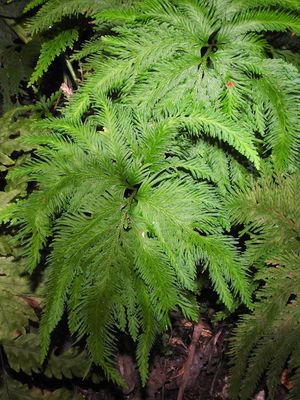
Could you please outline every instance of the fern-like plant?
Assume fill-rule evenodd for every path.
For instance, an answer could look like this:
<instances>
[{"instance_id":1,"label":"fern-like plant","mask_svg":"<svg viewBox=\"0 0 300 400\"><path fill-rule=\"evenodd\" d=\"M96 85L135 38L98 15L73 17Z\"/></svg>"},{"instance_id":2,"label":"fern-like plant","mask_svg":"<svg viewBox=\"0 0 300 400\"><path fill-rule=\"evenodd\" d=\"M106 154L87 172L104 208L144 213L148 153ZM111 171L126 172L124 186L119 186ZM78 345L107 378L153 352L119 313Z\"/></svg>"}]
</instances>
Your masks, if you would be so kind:
<instances>
[{"instance_id":1,"label":"fern-like plant","mask_svg":"<svg viewBox=\"0 0 300 400\"><path fill-rule=\"evenodd\" d=\"M136 7L129 7L125 10L116 9L106 10L97 14L95 23L101 24L105 21L122 23L112 30L116 34L102 37L96 44L98 48L85 67L92 71L79 91L72 99L68 112L72 118L79 118L92 104L92 93L113 94L121 101L144 109L151 113L176 107L180 104L197 104L205 107L208 111L217 110L226 118L243 125L250 132L262 141L261 149L262 155L271 153L277 168L286 169L299 164L299 155L295 149L299 143L299 96L294 89L299 83L299 73L297 68L281 59L271 57L271 47L261 34L266 31L282 31L289 30L300 34L300 20L296 12L297 2L280 2L281 7L273 8L279 1L269 1L267 6L263 7L256 2L191 0L144 0L137 3ZM190 114L191 110L187 105L185 113Z\"/></svg>"},{"instance_id":2,"label":"fern-like plant","mask_svg":"<svg viewBox=\"0 0 300 400\"><path fill-rule=\"evenodd\" d=\"M87 353L74 346L57 354L57 348L53 348L45 363L41 363L39 355L39 335L35 333L41 310L41 282L34 291L26 269L26 260L20 256L19 249L10 245L11 237L7 232L7 226L1 226L0 243L0 396L1 400L61 400L82 399L81 395L73 393L74 391L63 389L48 391L40 389L35 385L40 383L39 378L43 376L55 380L63 385L63 378L71 379L84 376L95 381L95 376L92 371L88 373L90 365ZM33 146L22 143L22 139L30 134L33 120L38 120L48 113L56 100L57 95L49 99L43 98L34 105L15 108L0 118L0 170L3 175L9 170L20 165L30 158L30 152ZM27 189L27 180L22 177L9 180L6 175L4 191L0 191L0 212L2 216L11 201L17 197L25 197ZM22 371L22 382L17 380L20 371ZM23 383L24 379L30 383L30 387Z\"/></svg>"},{"instance_id":3,"label":"fern-like plant","mask_svg":"<svg viewBox=\"0 0 300 400\"><path fill-rule=\"evenodd\" d=\"M25 15L34 9L37 9L36 15L30 19L27 25L27 33L35 37L46 35L46 39L44 39L39 58L34 72L27 85L31 86L38 81L49 68L53 61L60 55L73 49L75 43L79 41L81 33L90 29L90 22L96 14L105 9L111 7L122 9L123 5L123 0L67 0L62 2L58 0L31 0L27 5L24 10ZM93 30L92 39L93 48L96 49L93 43L98 37L97 31L101 32L108 24L104 23ZM67 67L75 84L77 79L70 60L66 57ZM86 48L79 57L77 53L77 59L83 56L88 52ZM66 20L68 28L66 30L64 24ZM129 0L126 5L130 5Z\"/></svg>"},{"instance_id":4,"label":"fern-like plant","mask_svg":"<svg viewBox=\"0 0 300 400\"><path fill-rule=\"evenodd\" d=\"M275 394L283 369L287 368L294 384L289 397L297 400L300 396L300 353L299 340L300 318L299 296L300 280L300 248L299 244L300 218L299 199L300 175L298 171L295 175L285 178L280 175L273 179L267 176L253 187L233 196L229 202L229 209L231 214L236 222L245 224L246 231L250 233L251 237L245 257L248 263L256 265L259 269L256 279L264 284L256 295L257 300L253 314L243 316L236 330L232 343L232 359L233 363L230 399L249 400L261 378L265 372L269 399L274 399Z\"/></svg>"},{"instance_id":5,"label":"fern-like plant","mask_svg":"<svg viewBox=\"0 0 300 400\"><path fill-rule=\"evenodd\" d=\"M201 114L190 116L188 120L184 116L170 115L162 120L148 120L139 113L104 100L95 99L99 110L84 123L74 123L66 118L47 120L42 126L50 130L49 134L34 135L26 141L39 147L35 158L25 166L11 173L15 178L24 175L37 183L39 190L32 193L28 199L12 205L10 211L12 222L20 227L16 237L22 244L31 272L39 262L42 248L51 240L51 252L48 262L46 298L41 330L42 357L47 355L51 333L61 318L66 305L68 310L70 331L78 337L86 338L89 352L93 360L102 366L108 377L121 382L113 366L116 342L114 332L118 330L128 332L137 344L137 357L143 383L147 377L149 351L157 333L169 327L169 311L179 307L187 318L195 320L198 314L194 296L196 289L196 264L200 262L203 269L207 268L214 287L221 299L230 310L234 306L236 295L246 304L250 305L250 292L245 271L235 247L235 241L225 232L229 227L226 215L223 211L220 191L196 176L197 168L192 159L185 160L185 149L180 148L177 141L194 141L192 127L201 121ZM213 137L216 128L206 122ZM228 134L225 128L220 134L226 138Z\"/></svg>"},{"instance_id":6,"label":"fern-like plant","mask_svg":"<svg viewBox=\"0 0 300 400\"><path fill-rule=\"evenodd\" d=\"M41 330L42 357L46 357L51 335L67 306L70 331L79 338L85 338L92 359L102 366L108 377L120 383L120 378L113 367L113 357L116 347L115 331L120 330L129 333L137 345L137 357L143 383L147 376L149 351L157 333L169 326L169 310L179 308L188 318L197 319L197 306L194 300L197 264L207 269L216 291L227 307L233 309L237 295L245 304L250 305L250 293L244 264L248 259L240 259L236 249L236 243L228 234L230 222L223 208L224 196L233 183L243 188L259 170L262 159L270 157L278 171L295 171L299 166L299 95L295 89L300 81L299 69L276 54L261 34L267 31L292 31L300 34L300 21L297 1L268 0L263 8L258 1L220 0L145 0L122 6L117 2L108 7L92 0L79 1L83 11L97 3L100 13L93 11L95 39L86 44L78 58L93 53L83 68L90 71L81 87L71 98L62 118L45 121L40 127L50 133L32 136L27 143L39 147L35 159L26 166L11 173L13 177L28 176L38 188L25 200L12 205L6 216L21 228L16 238L23 246L30 272L39 264L42 249L50 244L47 272L47 292ZM74 15L74 0L60 3L60 7L48 9L58 1L32 1L31 6L40 4L41 8L32 23L38 30L61 20L63 15ZM77 32L71 34L63 32L44 47L33 79L39 77L57 54L72 44ZM113 27L112 35L102 37L98 32L106 21ZM68 11L61 11L65 3Z\"/></svg>"}]
</instances>

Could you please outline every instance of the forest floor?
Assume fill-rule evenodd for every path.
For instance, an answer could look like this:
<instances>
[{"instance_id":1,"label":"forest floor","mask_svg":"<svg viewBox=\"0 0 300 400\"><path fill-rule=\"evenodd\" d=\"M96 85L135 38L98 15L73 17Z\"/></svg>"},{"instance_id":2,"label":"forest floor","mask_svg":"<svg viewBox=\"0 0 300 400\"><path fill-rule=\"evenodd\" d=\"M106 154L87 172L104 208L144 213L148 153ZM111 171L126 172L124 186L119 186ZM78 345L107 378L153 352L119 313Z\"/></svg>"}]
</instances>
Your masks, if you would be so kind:
<instances>
[{"instance_id":1,"label":"forest floor","mask_svg":"<svg viewBox=\"0 0 300 400\"><path fill-rule=\"evenodd\" d=\"M143 399L152 400L230 400L228 392L229 371L228 356L229 339L232 334L233 323L228 321L218 322L213 322L213 316L206 315L195 325L184 319L178 314L174 313L172 316L173 324L171 332L162 336L152 352L151 364L149 378L145 388L141 388L136 367L132 357L127 354L118 355L118 368L127 383L128 388L119 392L114 386L104 386L100 391L86 390L82 392L86 400L139 400ZM277 391L276 400L286 400L289 384L283 373L281 381ZM263 379L257 393L253 396L253 400L267 400Z\"/></svg>"}]
</instances>

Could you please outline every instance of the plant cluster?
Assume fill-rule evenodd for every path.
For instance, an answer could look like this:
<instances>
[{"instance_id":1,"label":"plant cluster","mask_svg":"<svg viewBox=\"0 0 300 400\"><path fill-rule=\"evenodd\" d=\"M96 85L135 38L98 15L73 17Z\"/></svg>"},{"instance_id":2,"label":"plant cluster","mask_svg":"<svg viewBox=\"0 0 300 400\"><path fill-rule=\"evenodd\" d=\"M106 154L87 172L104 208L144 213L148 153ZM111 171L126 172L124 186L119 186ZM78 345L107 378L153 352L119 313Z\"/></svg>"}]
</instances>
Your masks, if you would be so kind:
<instances>
[{"instance_id":1,"label":"plant cluster","mask_svg":"<svg viewBox=\"0 0 300 400\"><path fill-rule=\"evenodd\" d=\"M44 119L35 126L35 132L24 139L23 144L35 149L32 159L9 173L9 178L30 182L36 189L27 197L9 204L2 217L18 228L14 244L21 244L28 271L33 272L48 248L44 308L40 331L41 360L49 353L52 334L67 309L69 330L78 340L85 339L91 360L102 367L107 377L122 385L123 380L115 369L118 331L128 333L136 345L137 360L142 382L147 380L149 354L157 334L170 327L169 311L179 309L187 318L197 321L199 313L196 297L199 292L198 278L206 271L214 289L227 310L232 311L242 303L254 311L239 323L233 343L232 397L243 400L249 399L266 368L271 399L280 373L287 363L295 378L294 397L299 392L297 379L298 351L295 343L298 325L297 308L298 211L300 98L297 88L300 82L299 63L295 55L288 51L274 49L264 34L271 31L300 34L299 3L295 0L268 0L263 3L253 0L153 0L101 2L90 0L31 0L26 11L40 7L29 26L31 33L58 32L43 44L39 60L29 84L40 79L54 59L81 38L82 32L76 28L76 18L81 15L92 23L93 31L90 39L68 57L68 68L76 82L76 62L81 59L81 68L86 72L82 83L69 100L59 117ZM267 282L256 294L257 299L253 306L249 271L253 266L259 269L258 279ZM250 237L242 256L238 241L232 235L232 227L242 223ZM70 21L68 29L61 29L61 21ZM275 172L268 173L271 164Z\"/></svg>"}]
</instances>

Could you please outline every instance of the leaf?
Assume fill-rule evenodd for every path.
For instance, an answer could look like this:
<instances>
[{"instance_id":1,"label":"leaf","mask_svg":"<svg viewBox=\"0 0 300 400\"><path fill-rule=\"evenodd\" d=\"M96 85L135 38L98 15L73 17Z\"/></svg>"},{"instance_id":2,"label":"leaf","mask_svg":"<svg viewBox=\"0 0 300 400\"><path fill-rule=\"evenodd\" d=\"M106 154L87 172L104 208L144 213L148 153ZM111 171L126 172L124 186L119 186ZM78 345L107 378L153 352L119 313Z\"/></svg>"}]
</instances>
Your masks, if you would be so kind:
<instances>
[{"instance_id":1,"label":"leaf","mask_svg":"<svg viewBox=\"0 0 300 400\"><path fill-rule=\"evenodd\" d=\"M20 262L15 262L13 257L0 257L0 340L11 338L25 332L25 329L28 325L29 320L37 321L37 317L33 309L22 298L22 294L29 293L28 280L20 275L23 271L24 265Z\"/></svg>"},{"instance_id":2,"label":"leaf","mask_svg":"<svg viewBox=\"0 0 300 400\"><path fill-rule=\"evenodd\" d=\"M38 373L43 373L46 377L51 378L62 379L66 378L71 379L74 377L81 377L85 376L89 369L90 365L86 351L80 351L76 348L71 348L58 355L55 354L55 350L50 354L44 366L40 360L40 338L38 334L28 333L11 340L5 340L3 343L4 349L10 366L14 371L18 372L22 371L28 375L32 375L33 372Z\"/></svg>"},{"instance_id":3,"label":"leaf","mask_svg":"<svg viewBox=\"0 0 300 400\"><path fill-rule=\"evenodd\" d=\"M39 59L34 71L29 81L28 86L32 86L43 74L47 70L54 59L68 48L73 46L74 42L78 40L78 32L75 28L70 30L64 31L57 36L53 39L47 42L43 43Z\"/></svg>"},{"instance_id":4,"label":"leaf","mask_svg":"<svg viewBox=\"0 0 300 400\"><path fill-rule=\"evenodd\" d=\"M46 367L43 372L46 376L50 378L63 379L64 377L70 379L77 377L83 378L87 373L90 367L90 362L87 353L84 351L80 351L75 348L71 348L58 355L56 355L54 351L50 356L48 361Z\"/></svg>"},{"instance_id":5,"label":"leaf","mask_svg":"<svg viewBox=\"0 0 300 400\"><path fill-rule=\"evenodd\" d=\"M0 47L0 83L3 107L4 111L12 109L15 105L19 105L18 97L24 95L24 89L22 89L21 83L28 81L33 71L36 60L38 56L40 44L38 40L33 40L26 44L14 44L15 36L12 41L3 48ZM0 33L1 31L1 22L0 24Z\"/></svg>"},{"instance_id":6,"label":"leaf","mask_svg":"<svg viewBox=\"0 0 300 400\"><path fill-rule=\"evenodd\" d=\"M20 192L18 189L16 189L9 192L0 192L0 212L2 212L6 207Z\"/></svg>"},{"instance_id":7,"label":"leaf","mask_svg":"<svg viewBox=\"0 0 300 400\"><path fill-rule=\"evenodd\" d=\"M82 396L77 394L77 395L66 389L57 389L52 392L47 390L43 390L36 388L29 389L27 385L24 385L18 381L6 377L2 379L2 384L0 387L0 396L1 400L82 400Z\"/></svg>"}]
</instances>

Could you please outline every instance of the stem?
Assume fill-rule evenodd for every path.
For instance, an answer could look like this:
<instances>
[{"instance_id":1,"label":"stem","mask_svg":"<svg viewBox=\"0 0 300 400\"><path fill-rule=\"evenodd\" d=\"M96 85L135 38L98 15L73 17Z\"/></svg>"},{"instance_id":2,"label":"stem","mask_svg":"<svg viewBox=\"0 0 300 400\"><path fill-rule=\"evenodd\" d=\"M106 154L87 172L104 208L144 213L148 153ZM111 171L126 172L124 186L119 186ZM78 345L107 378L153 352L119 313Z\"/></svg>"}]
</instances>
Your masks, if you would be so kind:
<instances>
[{"instance_id":1,"label":"stem","mask_svg":"<svg viewBox=\"0 0 300 400\"><path fill-rule=\"evenodd\" d=\"M19 38L24 44L28 44L31 40L31 37L27 36L26 32L25 31L21 26L22 25L17 24L15 19L13 18L7 17L3 17L3 21L14 31Z\"/></svg>"},{"instance_id":2,"label":"stem","mask_svg":"<svg viewBox=\"0 0 300 400\"><path fill-rule=\"evenodd\" d=\"M192 365L195 353L196 347L200 337L201 333L204 329L204 325L201 319L200 319L196 326L195 325L191 342L189 347L188 356L184 366L184 371L182 376L182 380L177 397L177 400L182 400L185 391L189 376L189 372Z\"/></svg>"},{"instance_id":3,"label":"stem","mask_svg":"<svg viewBox=\"0 0 300 400\"><path fill-rule=\"evenodd\" d=\"M66 64L73 81L75 87L77 88L78 84L77 86L77 78L75 72L71 63L69 59L67 57L66 59Z\"/></svg>"}]
</instances>

